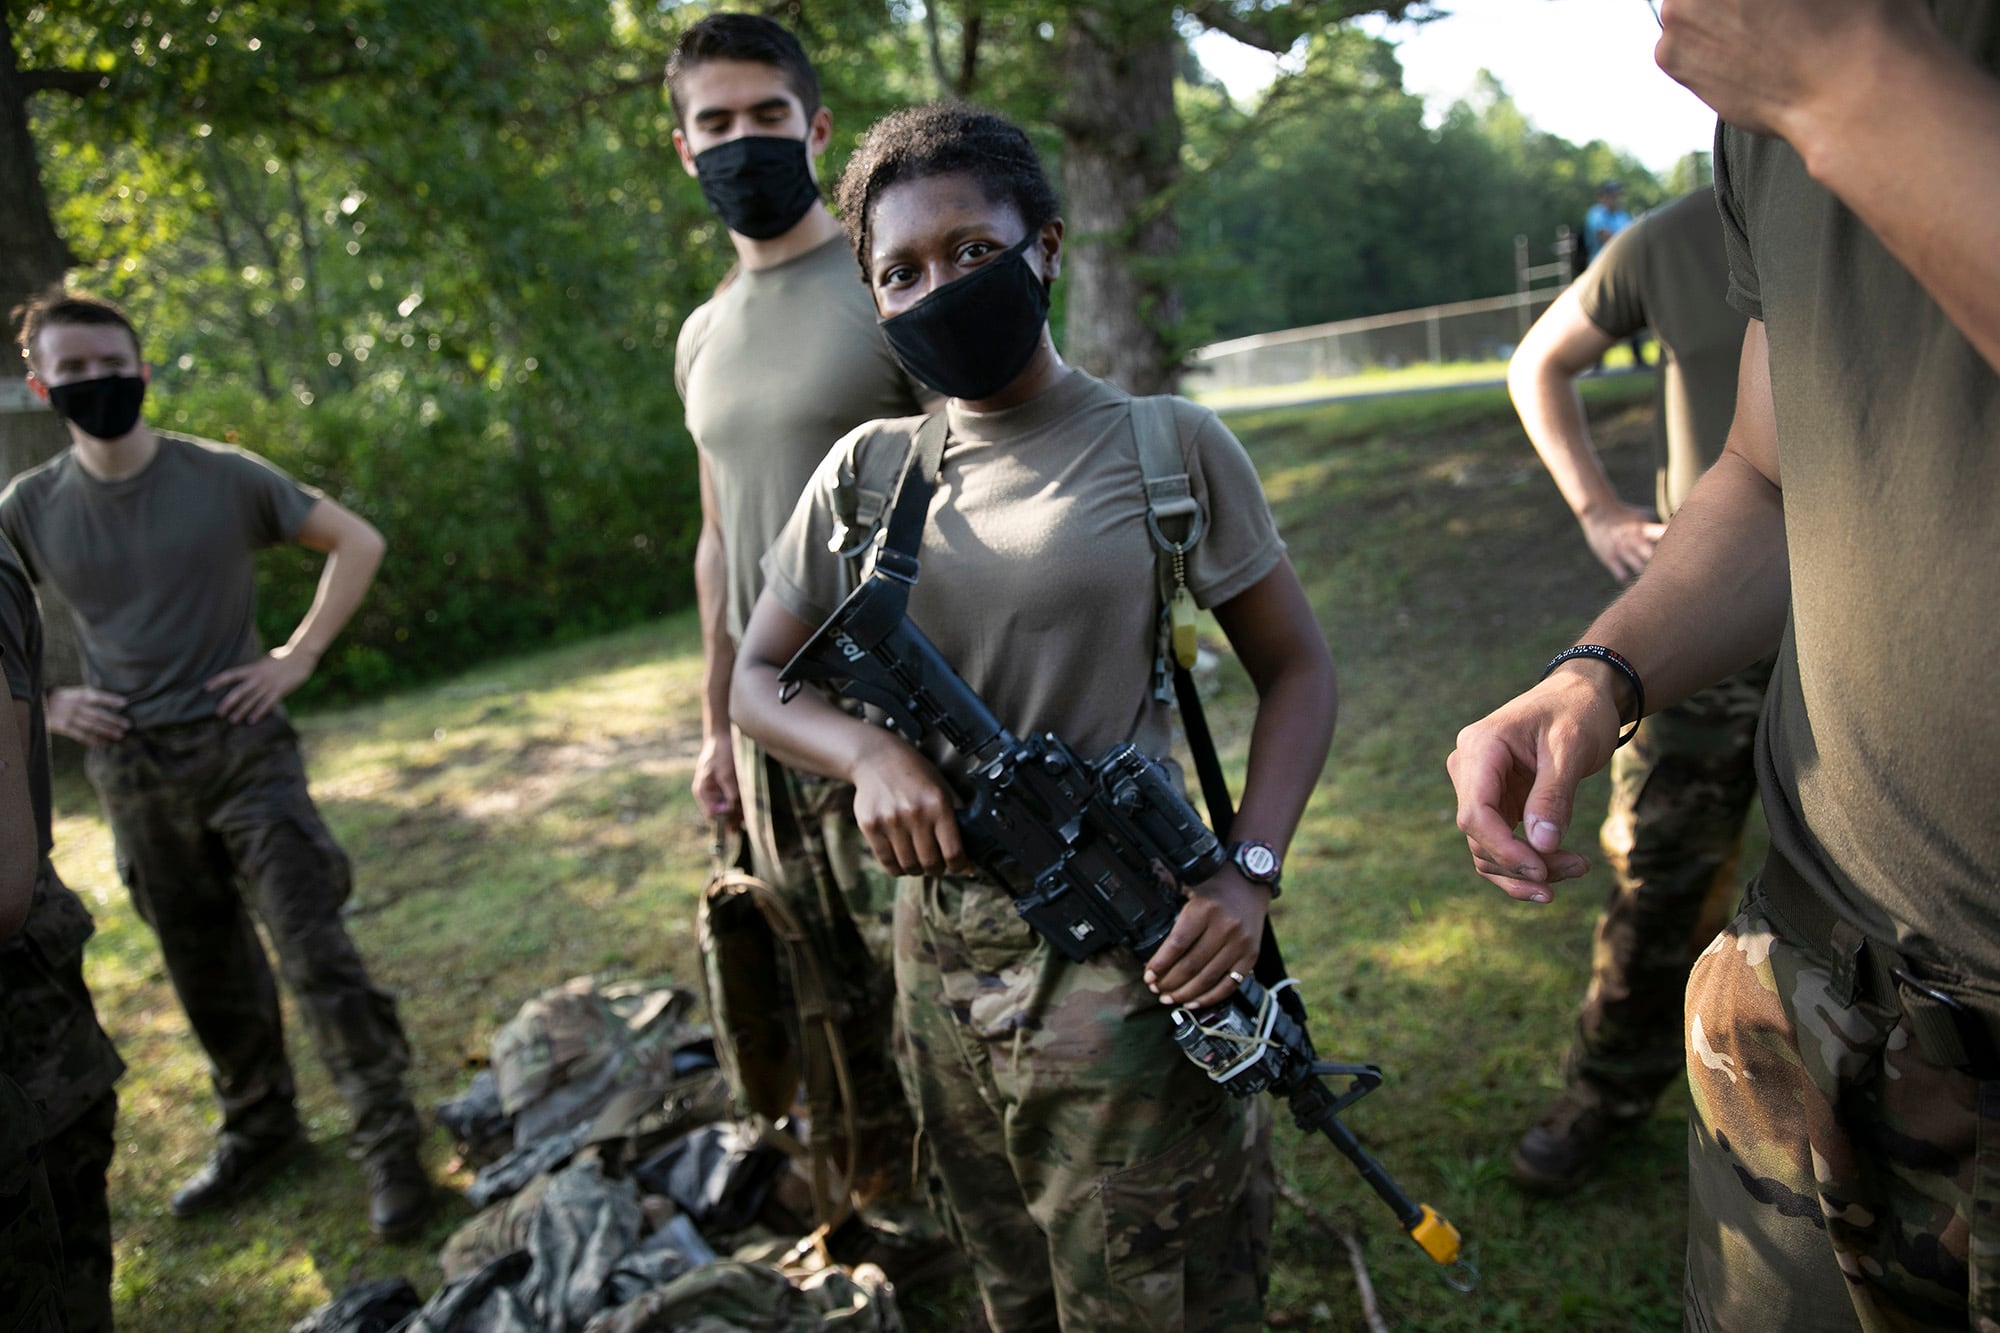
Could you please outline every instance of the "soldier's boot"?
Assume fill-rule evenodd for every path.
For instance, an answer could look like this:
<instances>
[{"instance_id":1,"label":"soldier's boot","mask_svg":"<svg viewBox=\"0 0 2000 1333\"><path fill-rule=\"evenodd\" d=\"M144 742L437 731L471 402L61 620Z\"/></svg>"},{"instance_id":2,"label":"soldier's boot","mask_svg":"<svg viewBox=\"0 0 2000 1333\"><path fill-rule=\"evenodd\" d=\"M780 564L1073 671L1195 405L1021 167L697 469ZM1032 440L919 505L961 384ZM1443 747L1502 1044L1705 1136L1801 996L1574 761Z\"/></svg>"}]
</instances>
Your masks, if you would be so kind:
<instances>
[{"instance_id":1,"label":"soldier's boot","mask_svg":"<svg viewBox=\"0 0 2000 1333\"><path fill-rule=\"evenodd\" d=\"M398 1240L414 1234L422 1225L434 1200L434 1191L415 1146L386 1151L365 1161L364 1168L369 1194L369 1219L371 1230L383 1239Z\"/></svg>"},{"instance_id":2,"label":"soldier's boot","mask_svg":"<svg viewBox=\"0 0 2000 1333\"><path fill-rule=\"evenodd\" d=\"M304 1146L303 1136L296 1133L271 1139L253 1140L234 1135L223 1135L205 1163L170 1199L170 1209L175 1217L186 1219L224 1207L252 1193Z\"/></svg>"},{"instance_id":3,"label":"soldier's boot","mask_svg":"<svg viewBox=\"0 0 2000 1333\"><path fill-rule=\"evenodd\" d=\"M1646 1119L1650 1110L1618 1107L1586 1082L1573 1082L1516 1142L1510 1155L1510 1173L1517 1184L1532 1192L1553 1195L1567 1193L1583 1183L1592 1172L1605 1145L1617 1133Z\"/></svg>"}]
</instances>

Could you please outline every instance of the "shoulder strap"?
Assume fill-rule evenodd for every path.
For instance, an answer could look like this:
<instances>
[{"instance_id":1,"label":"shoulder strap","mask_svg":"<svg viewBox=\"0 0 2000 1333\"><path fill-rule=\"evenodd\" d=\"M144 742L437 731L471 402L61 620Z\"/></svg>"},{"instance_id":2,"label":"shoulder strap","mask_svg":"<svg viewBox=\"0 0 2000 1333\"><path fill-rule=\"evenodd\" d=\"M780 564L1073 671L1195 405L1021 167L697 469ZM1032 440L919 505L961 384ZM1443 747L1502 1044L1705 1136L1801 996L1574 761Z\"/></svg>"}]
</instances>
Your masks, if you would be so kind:
<instances>
[{"instance_id":1,"label":"shoulder strap","mask_svg":"<svg viewBox=\"0 0 2000 1333\"><path fill-rule=\"evenodd\" d=\"M1205 516L1193 495L1185 464L1172 395L1131 398L1132 425L1146 491L1148 531L1156 549L1160 610L1155 672L1156 695L1165 699L1169 688L1177 703L1211 823L1218 837L1227 841L1234 807L1190 669L1195 661L1194 604L1186 583L1185 557L1204 534Z\"/></svg>"},{"instance_id":2,"label":"shoulder strap","mask_svg":"<svg viewBox=\"0 0 2000 1333\"><path fill-rule=\"evenodd\" d=\"M1195 606L1185 581L1185 557L1203 535L1206 519L1190 488L1172 396L1162 395L1130 399L1132 427L1146 494L1148 531L1156 551L1156 578L1160 615L1154 675L1154 696L1164 702L1171 697L1169 681L1174 667L1191 668L1196 659Z\"/></svg>"},{"instance_id":3,"label":"shoulder strap","mask_svg":"<svg viewBox=\"0 0 2000 1333\"><path fill-rule=\"evenodd\" d=\"M942 466L942 458L948 435L948 419L943 409L927 417L915 435L876 565L876 571L914 585L918 575L918 553L927 521L929 507Z\"/></svg>"},{"instance_id":4,"label":"shoulder strap","mask_svg":"<svg viewBox=\"0 0 2000 1333\"><path fill-rule=\"evenodd\" d=\"M1206 519L1190 488L1171 395L1132 398L1133 429L1146 488L1149 533L1158 553L1158 580L1161 603L1159 650L1156 665L1156 690L1163 692L1170 681L1213 831L1226 844L1234 818L1233 803L1191 670L1195 657L1193 602L1185 581L1185 556L1202 537ZM1271 922L1266 918L1254 971L1260 981L1302 1028L1307 1016L1296 987L1281 985L1288 973Z\"/></svg>"},{"instance_id":5,"label":"shoulder strap","mask_svg":"<svg viewBox=\"0 0 2000 1333\"><path fill-rule=\"evenodd\" d=\"M857 560L873 542L888 512L889 529L884 550L897 550L907 561L908 575L899 572L903 564L892 559L890 573L913 583L917 553L948 434L948 421L943 409L926 417L901 456L879 448L872 451L853 469L843 468L835 486L833 500L836 522L828 549L850 560ZM921 484L913 490L906 482L914 472Z\"/></svg>"},{"instance_id":6,"label":"shoulder strap","mask_svg":"<svg viewBox=\"0 0 2000 1333\"><path fill-rule=\"evenodd\" d=\"M1199 541L1204 519L1193 496L1186 471L1172 395L1133 397L1130 401L1134 435L1147 494L1149 525L1156 545L1167 551L1178 543L1184 549Z\"/></svg>"}]
</instances>

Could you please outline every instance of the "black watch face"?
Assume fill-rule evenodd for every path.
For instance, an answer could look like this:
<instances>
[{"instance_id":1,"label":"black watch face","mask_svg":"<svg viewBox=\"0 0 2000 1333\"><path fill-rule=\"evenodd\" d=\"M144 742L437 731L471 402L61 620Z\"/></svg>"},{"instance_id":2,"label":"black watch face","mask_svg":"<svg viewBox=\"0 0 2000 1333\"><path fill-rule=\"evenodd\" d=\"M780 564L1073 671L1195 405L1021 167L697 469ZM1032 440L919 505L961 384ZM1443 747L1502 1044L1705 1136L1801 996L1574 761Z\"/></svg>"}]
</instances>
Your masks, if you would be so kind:
<instances>
[{"instance_id":1,"label":"black watch face","mask_svg":"<svg viewBox=\"0 0 2000 1333\"><path fill-rule=\"evenodd\" d=\"M1267 882L1276 878L1279 867L1279 860L1273 848L1260 843L1244 843L1237 849L1235 861L1246 877L1262 882Z\"/></svg>"}]
</instances>

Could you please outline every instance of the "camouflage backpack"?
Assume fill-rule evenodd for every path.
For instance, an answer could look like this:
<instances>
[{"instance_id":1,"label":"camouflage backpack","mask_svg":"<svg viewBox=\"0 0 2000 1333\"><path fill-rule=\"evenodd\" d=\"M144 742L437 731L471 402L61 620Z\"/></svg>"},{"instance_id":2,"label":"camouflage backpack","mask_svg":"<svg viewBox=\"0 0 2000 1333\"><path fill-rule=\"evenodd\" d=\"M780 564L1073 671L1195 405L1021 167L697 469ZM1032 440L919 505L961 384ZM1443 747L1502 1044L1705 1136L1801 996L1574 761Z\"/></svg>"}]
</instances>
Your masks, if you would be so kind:
<instances>
[{"instance_id":1,"label":"camouflage backpack","mask_svg":"<svg viewBox=\"0 0 2000 1333\"><path fill-rule=\"evenodd\" d=\"M797 1148L808 1164L815 1224L831 1230L852 1214L847 1185L855 1178L856 1131L848 1061L837 1021L837 1008L813 940L784 899L771 885L749 873L741 837L716 835L711 878L702 892L698 914L698 939L716 1054L737 1106L762 1131L794 1115L802 1092L808 1121L808 1143ZM771 1141L796 1146L792 1135L766 1134ZM833 1160L835 1142L846 1146L841 1161Z\"/></svg>"}]
</instances>

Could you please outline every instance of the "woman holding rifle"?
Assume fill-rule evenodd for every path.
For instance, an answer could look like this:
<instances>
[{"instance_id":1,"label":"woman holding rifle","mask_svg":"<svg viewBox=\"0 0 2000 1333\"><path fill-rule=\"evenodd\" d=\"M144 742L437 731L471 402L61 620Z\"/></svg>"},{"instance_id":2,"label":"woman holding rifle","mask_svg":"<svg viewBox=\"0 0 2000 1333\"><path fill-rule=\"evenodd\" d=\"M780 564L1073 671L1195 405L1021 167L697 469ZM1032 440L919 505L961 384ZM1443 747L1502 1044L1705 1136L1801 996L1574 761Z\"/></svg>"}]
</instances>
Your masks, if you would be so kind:
<instances>
[{"instance_id":1,"label":"woman holding rifle","mask_svg":"<svg viewBox=\"0 0 2000 1333\"><path fill-rule=\"evenodd\" d=\"M1195 602L1211 608L1258 691L1258 704L1234 845L1248 850L1189 895L1172 933L1143 969L1121 950L1069 963L1017 916L1010 895L971 866L954 817L959 796L932 754L805 691L781 707L776 674L868 570L841 557L842 487L881 471L875 450L903 458L922 420L869 422L834 446L763 565L767 583L738 653L731 716L785 763L854 782L857 819L881 865L904 878L896 906L896 968L906 1084L948 1213L965 1246L995 1331L1259 1328L1270 1216L1269 1117L1263 1102L1232 1099L1178 1052L1163 1006L1216 1004L1254 967L1280 859L1324 764L1336 707L1333 665L1245 452L1212 412L1175 399L1172 413L1190 489L1206 526L1183 571ZM1159 606L1147 501L1128 394L1062 362L1046 325L1049 289L1060 274L1063 234L1054 193L1026 135L999 117L954 103L900 111L870 129L838 187L844 218L891 344L912 374L946 395L949 430L908 614L1016 735L1052 731L1085 756L1127 740L1163 760L1171 746L1170 707L1153 692Z\"/></svg>"}]
</instances>

